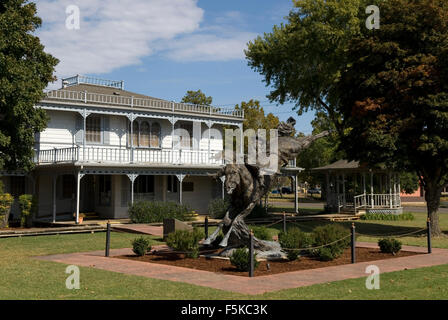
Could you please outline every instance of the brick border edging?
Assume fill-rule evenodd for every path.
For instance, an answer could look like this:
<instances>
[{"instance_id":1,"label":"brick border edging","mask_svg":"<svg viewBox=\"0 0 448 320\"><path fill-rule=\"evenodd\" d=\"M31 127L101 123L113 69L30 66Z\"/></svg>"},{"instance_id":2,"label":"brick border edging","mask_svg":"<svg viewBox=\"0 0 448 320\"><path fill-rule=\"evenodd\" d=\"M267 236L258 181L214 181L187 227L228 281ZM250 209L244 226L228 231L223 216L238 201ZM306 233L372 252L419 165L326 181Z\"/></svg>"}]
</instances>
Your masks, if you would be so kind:
<instances>
[{"instance_id":1,"label":"brick border edging","mask_svg":"<svg viewBox=\"0 0 448 320\"><path fill-rule=\"evenodd\" d=\"M281 290L289 289L342 280L360 278L369 276L365 272L366 267L373 264L379 267L382 273L433 266L437 265L448 264L448 249L433 248L433 254L423 254L405 257L341 265L262 276L252 278L215 273L209 271L190 269L188 268L114 258L115 256L133 253L130 248L111 250L111 258L104 257L104 251L98 251L33 257L37 259L94 268L127 274L185 283L244 294L252 295ZM403 246L403 251L426 252L426 247ZM356 247L379 248L375 243L358 242Z\"/></svg>"}]
</instances>

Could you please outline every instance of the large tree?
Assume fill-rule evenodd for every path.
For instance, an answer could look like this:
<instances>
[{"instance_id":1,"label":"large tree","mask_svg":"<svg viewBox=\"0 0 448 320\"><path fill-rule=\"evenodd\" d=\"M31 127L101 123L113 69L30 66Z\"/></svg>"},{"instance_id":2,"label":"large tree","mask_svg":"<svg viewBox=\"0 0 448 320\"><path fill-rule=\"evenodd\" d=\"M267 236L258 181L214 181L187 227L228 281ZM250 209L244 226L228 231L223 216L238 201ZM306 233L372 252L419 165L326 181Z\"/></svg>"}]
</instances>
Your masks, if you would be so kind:
<instances>
[{"instance_id":1,"label":"large tree","mask_svg":"<svg viewBox=\"0 0 448 320\"><path fill-rule=\"evenodd\" d=\"M366 31L351 40L347 54L352 63L342 72L341 79L334 89L340 97L342 114L345 121L345 126L352 128L343 137L342 142L350 156L368 160L373 163L386 163L393 167L403 167L416 172L420 178L425 191L428 213L435 234L441 234L437 213L440 203L441 192L448 181L448 2L438 0L389 0L381 4L381 28L373 32Z\"/></svg>"},{"instance_id":2,"label":"large tree","mask_svg":"<svg viewBox=\"0 0 448 320\"><path fill-rule=\"evenodd\" d=\"M182 98L181 102L183 103L187 103L199 105L211 105L213 100L211 96L206 96L200 89L196 91L187 91L186 95Z\"/></svg>"},{"instance_id":3,"label":"large tree","mask_svg":"<svg viewBox=\"0 0 448 320\"><path fill-rule=\"evenodd\" d=\"M36 16L36 4L23 0L2 0L0 4L0 169L13 170L28 170L32 168L33 149L35 134L43 130L46 126L47 118L45 112L33 106L44 97L43 91L49 82L54 81L53 72L58 60L44 52L44 47L33 33L41 24L41 19Z\"/></svg>"},{"instance_id":4,"label":"large tree","mask_svg":"<svg viewBox=\"0 0 448 320\"><path fill-rule=\"evenodd\" d=\"M441 188L447 183L447 95L446 91L447 71L447 2L440 0L391 0L385 1L367 0L296 0L286 24L274 28L273 32L257 38L249 44L246 53L250 66L261 73L265 78L266 84L274 87L269 97L273 102L295 101L299 113L312 109L325 113L333 123L341 139L341 147L351 159L365 161L373 165L383 163L396 170L413 170L421 179L426 192L428 214L435 234L440 234L437 211ZM381 30L368 30L365 25L367 5L378 5L381 13Z\"/></svg>"}]
</instances>

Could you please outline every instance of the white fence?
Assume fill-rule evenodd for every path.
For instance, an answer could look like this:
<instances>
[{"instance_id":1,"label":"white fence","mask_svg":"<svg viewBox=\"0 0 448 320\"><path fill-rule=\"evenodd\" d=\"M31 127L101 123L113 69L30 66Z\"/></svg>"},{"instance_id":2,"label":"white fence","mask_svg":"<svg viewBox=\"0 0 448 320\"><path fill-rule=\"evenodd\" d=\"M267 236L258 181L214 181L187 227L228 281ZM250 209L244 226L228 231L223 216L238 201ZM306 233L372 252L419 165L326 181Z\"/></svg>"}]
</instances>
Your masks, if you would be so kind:
<instances>
[{"instance_id":1,"label":"white fence","mask_svg":"<svg viewBox=\"0 0 448 320\"><path fill-rule=\"evenodd\" d=\"M401 201L400 194L396 193L390 194L365 194L359 195L354 197L354 203L355 211L362 209L387 208L393 209L401 207Z\"/></svg>"}]
</instances>

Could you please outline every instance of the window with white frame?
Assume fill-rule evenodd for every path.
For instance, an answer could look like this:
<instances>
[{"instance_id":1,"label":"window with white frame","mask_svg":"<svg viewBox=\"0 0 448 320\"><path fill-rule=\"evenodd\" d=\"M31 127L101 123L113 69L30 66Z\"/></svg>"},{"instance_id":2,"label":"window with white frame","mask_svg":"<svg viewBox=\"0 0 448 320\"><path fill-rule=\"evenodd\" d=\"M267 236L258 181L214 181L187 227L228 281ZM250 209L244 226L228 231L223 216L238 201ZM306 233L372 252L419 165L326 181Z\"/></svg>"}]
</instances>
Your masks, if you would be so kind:
<instances>
[{"instance_id":1,"label":"window with white frame","mask_svg":"<svg viewBox=\"0 0 448 320\"><path fill-rule=\"evenodd\" d=\"M91 143L101 143L101 117L98 115L91 115L86 118L86 142Z\"/></svg>"},{"instance_id":2,"label":"window with white frame","mask_svg":"<svg viewBox=\"0 0 448 320\"><path fill-rule=\"evenodd\" d=\"M160 148L161 144L161 125L157 122L152 122L145 120L135 120L133 123L133 128L132 132L133 144L134 147L147 148ZM129 125L128 143L130 145L131 140L130 127Z\"/></svg>"}]
</instances>

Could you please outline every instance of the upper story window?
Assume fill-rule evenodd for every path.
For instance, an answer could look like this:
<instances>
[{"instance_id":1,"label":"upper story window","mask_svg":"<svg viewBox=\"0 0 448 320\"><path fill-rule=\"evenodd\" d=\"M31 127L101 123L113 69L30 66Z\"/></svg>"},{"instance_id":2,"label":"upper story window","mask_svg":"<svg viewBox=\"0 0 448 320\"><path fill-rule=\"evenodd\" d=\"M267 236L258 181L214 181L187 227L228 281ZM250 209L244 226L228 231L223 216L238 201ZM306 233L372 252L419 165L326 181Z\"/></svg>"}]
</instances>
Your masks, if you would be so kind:
<instances>
[{"instance_id":1,"label":"upper story window","mask_svg":"<svg viewBox=\"0 0 448 320\"><path fill-rule=\"evenodd\" d=\"M155 148L159 148L161 145L161 125L157 122L141 121L137 120L133 122L133 131L132 135L133 141L133 147L140 147L149 148L147 147ZM128 139L128 143L130 144L130 139ZM129 131L129 137L131 136Z\"/></svg>"},{"instance_id":2,"label":"upper story window","mask_svg":"<svg viewBox=\"0 0 448 320\"><path fill-rule=\"evenodd\" d=\"M97 115L92 115L86 118L86 142L95 143L101 143L101 117Z\"/></svg>"}]
</instances>

